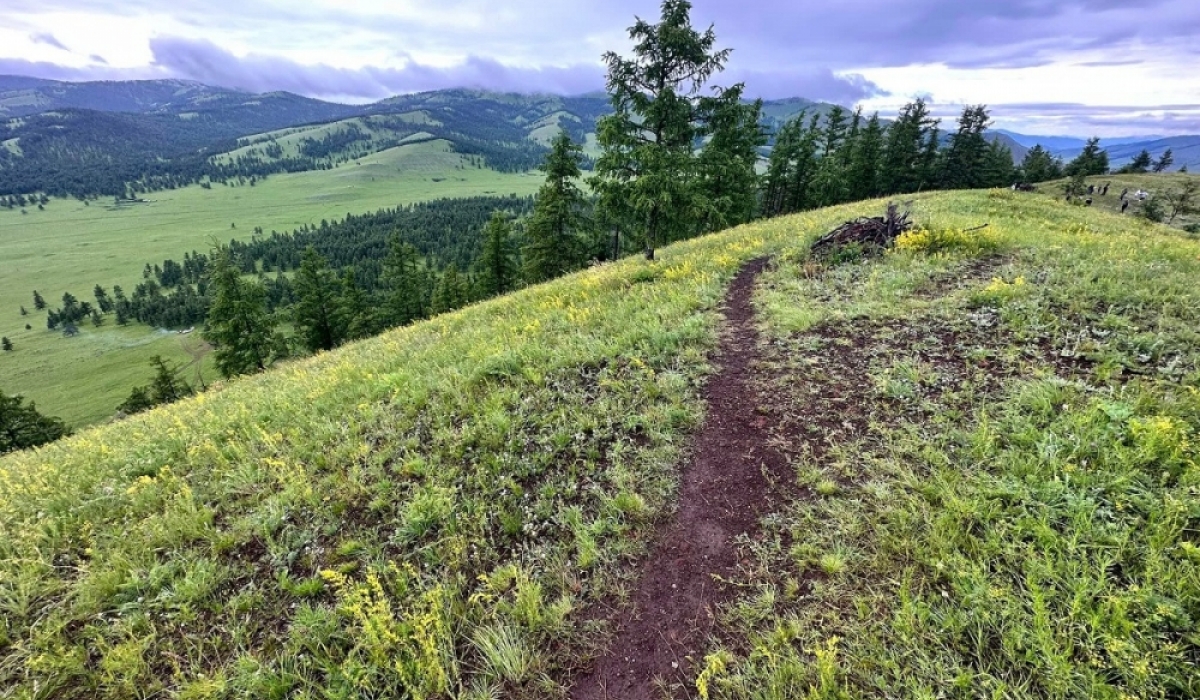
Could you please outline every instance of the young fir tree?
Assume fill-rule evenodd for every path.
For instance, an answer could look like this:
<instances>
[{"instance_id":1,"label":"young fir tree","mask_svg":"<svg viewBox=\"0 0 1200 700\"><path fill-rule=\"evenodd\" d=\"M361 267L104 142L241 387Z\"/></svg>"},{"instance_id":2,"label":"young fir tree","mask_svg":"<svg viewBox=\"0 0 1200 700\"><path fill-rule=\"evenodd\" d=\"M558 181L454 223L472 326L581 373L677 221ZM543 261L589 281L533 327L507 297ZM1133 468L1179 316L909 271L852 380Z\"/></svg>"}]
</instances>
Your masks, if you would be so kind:
<instances>
[{"instance_id":1,"label":"young fir tree","mask_svg":"<svg viewBox=\"0 0 1200 700\"><path fill-rule=\"evenodd\" d=\"M339 313L345 323L346 339L351 340L366 338L374 334L377 328L376 314L370 298L362 288L358 285L355 273L353 268L346 268L341 281L341 296L338 301Z\"/></svg>"},{"instance_id":2,"label":"young fir tree","mask_svg":"<svg viewBox=\"0 0 1200 700\"><path fill-rule=\"evenodd\" d=\"M517 280L517 267L512 239L512 225L507 214L501 211L494 211L483 232L483 246L480 256L476 262L479 296L485 298L504 294L515 288Z\"/></svg>"},{"instance_id":3,"label":"young fir tree","mask_svg":"<svg viewBox=\"0 0 1200 700\"><path fill-rule=\"evenodd\" d=\"M0 339L0 349L6 352L10 352L14 350L14 346L10 339L6 336Z\"/></svg>"},{"instance_id":4,"label":"young fir tree","mask_svg":"<svg viewBox=\"0 0 1200 700\"><path fill-rule=\"evenodd\" d=\"M563 129L554 140L551 149L541 169L546 173L546 180L538 193L534 210L525 228L524 277L527 282L536 283L557 277L577 268L583 263L583 242L580 236L586 221L585 213L586 201L576 182L581 175L580 164L583 149L572 141L568 133Z\"/></svg>"},{"instance_id":5,"label":"young fir tree","mask_svg":"<svg viewBox=\"0 0 1200 700\"><path fill-rule=\"evenodd\" d=\"M260 283L242 279L241 271L234 263L227 248L213 255L210 291L213 298L207 316L204 337L215 346L214 357L219 370L225 378L264 370L272 360L277 350L276 340L273 336L273 323L268 312L265 291Z\"/></svg>"},{"instance_id":6,"label":"young fir tree","mask_svg":"<svg viewBox=\"0 0 1200 700\"><path fill-rule=\"evenodd\" d=\"M387 289L387 316L391 325L398 326L406 325L425 317L426 311L424 300L425 294L423 287L424 276L419 266L418 251L411 245L401 240L397 233L391 240L388 255L384 262L384 278Z\"/></svg>"},{"instance_id":7,"label":"young fir tree","mask_svg":"<svg viewBox=\"0 0 1200 700\"><path fill-rule=\"evenodd\" d=\"M137 386L132 389L130 394L122 403L117 406L117 411L129 415L140 413L154 407L155 403L151 396L149 387L145 386Z\"/></svg>"},{"instance_id":8,"label":"young fir tree","mask_svg":"<svg viewBox=\"0 0 1200 700\"><path fill-rule=\"evenodd\" d=\"M329 268L326 260L310 244L302 253L300 266L295 276L293 287L296 300L293 309L294 320L303 344L309 352L328 351L344 342L346 335L346 326L339 305L339 281Z\"/></svg>"},{"instance_id":9,"label":"young fir tree","mask_svg":"<svg viewBox=\"0 0 1200 700\"><path fill-rule=\"evenodd\" d=\"M744 87L739 83L716 97L703 99L701 108L709 117L704 133L707 141L697 158L698 184L706 214L700 219L699 233L710 232L745 223L753 219L756 212L760 178L756 170L760 148L767 142L761 126L762 100L746 103L742 99Z\"/></svg>"},{"instance_id":10,"label":"young fir tree","mask_svg":"<svg viewBox=\"0 0 1200 700\"><path fill-rule=\"evenodd\" d=\"M597 137L602 153L597 160L592 184L599 196L600 209L614 208L630 215L643 243L646 258L652 260L658 244L682 238L695 230L692 221L701 204L696 179L695 145L706 119L699 96L712 76L723 69L730 50L714 50L715 34L711 27L704 34L692 29L690 22L691 4L685 0L663 0L660 21L655 25L638 18L628 33L634 45L632 58L625 58L613 52L606 53L607 85L614 113L598 120ZM717 99L725 97L724 91L718 91Z\"/></svg>"},{"instance_id":11,"label":"young fir tree","mask_svg":"<svg viewBox=\"0 0 1200 700\"><path fill-rule=\"evenodd\" d=\"M1004 187L1010 185L1014 180L1016 170L1013 161L1013 155L1011 149L999 140L994 140L989 143L986 150L984 160L981 167L981 176L980 187Z\"/></svg>"},{"instance_id":12,"label":"young fir tree","mask_svg":"<svg viewBox=\"0 0 1200 700\"><path fill-rule=\"evenodd\" d=\"M22 304L20 307L20 315L23 316L27 316L29 312L27 310Z\"/></svg>"},{"instance_id":13,"label":"young fir tree","mask_svg":"<svg viewBox=\"0 0 1200 700\"><path fill-rule=\"evenodd\" d=\"M1167 170L1174 162L1173 153L1172 149L1168 148L1163 153L1160 158L1156 161L1152 167L1152 171L1155 173L1161 173Z\"/></svg>"},{"instance_id":14,"label":"young fir tree","mask_svg":"<svg viewBox=\"0 0 1200 700\"><path fill-rule=\"evenodd\" d=\"M179 367L170 367L161 355L156 355L151 358L150 364L155 370L155 375L150 386L152 398L159 404L172 403L192 394L194 390L183 380L176 377Z\"/></svg>"},{"instance_id":15,"label":"young fir tree","mask_svg":"<svg viewBox=\"0 0 1200 700\"><path fill-rule=\"evenodd\" d=\"M44 299L37 290L33 290L33 302L36 310L44 310L47 305Z\"/></svg>"}]
</instances>

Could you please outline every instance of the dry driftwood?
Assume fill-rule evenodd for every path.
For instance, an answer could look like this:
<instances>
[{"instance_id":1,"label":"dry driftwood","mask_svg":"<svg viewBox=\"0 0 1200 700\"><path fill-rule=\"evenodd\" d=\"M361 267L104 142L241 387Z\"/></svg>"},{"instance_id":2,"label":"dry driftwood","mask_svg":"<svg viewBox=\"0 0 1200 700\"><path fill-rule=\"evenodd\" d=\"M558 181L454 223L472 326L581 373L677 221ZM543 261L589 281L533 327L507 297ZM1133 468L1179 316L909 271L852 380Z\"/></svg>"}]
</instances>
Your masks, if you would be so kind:
<instances>
[{"instance_id":1,"label":"dry driftwood","mask_svg":"<svg viewBox=\"0 0 1200 700\"><path fill-rule=\"evenodd\" d=\"M892 246L898 236L912 228L909 212L900 213L898 205L890 202L885 216L879 217L861 218L847 222L815 241L810 248L816 257L827 258L852 245L857 245L862 252L869 253L878 252Z\"/></svg>"}]
</instances>

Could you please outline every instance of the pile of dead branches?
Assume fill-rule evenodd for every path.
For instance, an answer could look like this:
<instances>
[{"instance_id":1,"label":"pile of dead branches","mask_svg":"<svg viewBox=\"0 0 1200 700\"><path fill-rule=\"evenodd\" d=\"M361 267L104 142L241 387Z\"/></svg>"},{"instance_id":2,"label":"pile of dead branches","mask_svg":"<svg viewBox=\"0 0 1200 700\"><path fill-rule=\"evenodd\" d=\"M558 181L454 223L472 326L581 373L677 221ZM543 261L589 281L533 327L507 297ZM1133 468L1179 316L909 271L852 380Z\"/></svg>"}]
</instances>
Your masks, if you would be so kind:
<instances>
[{"instance_id":1,"label":"pile of dead branches","mask_svg":"<svg viewBox=\"0 0 1200 700\"><path fill-rule=\"evenodd\" d=\"M832 259L851 248L855 248L858 254L869 255L878 253L892 246L898 236L911 229L910 212L900 213L898 205L890 202L885 216L879 217L861 218L847 222L815 241L811 247L812 254L821 259Z\"/></svg>"}]
</instances>

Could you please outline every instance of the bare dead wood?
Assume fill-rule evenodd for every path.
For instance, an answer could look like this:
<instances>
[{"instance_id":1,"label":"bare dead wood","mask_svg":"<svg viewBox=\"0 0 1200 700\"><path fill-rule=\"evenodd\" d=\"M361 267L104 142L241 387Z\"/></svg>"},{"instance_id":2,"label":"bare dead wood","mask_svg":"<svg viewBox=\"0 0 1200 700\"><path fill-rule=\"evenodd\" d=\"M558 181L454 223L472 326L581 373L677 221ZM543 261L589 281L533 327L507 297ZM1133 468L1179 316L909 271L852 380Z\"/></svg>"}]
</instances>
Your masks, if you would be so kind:
<instances>
[{"instance_id":1,"label":"bare dead wood","mask_svg":"<svg viewBox=\"0 0 1200 700\"><path fill-rule=\"evenodd\" d=\"M815 257L828 258L833 256L838 252L851 246L856 246L865 254L878 253L892 246L899 236L912 228L909 211L901 213L897 203L889 203L885 216L881 217L859 218L845 223L815 241L810 248Z\"/></svg>"}]
</instances>

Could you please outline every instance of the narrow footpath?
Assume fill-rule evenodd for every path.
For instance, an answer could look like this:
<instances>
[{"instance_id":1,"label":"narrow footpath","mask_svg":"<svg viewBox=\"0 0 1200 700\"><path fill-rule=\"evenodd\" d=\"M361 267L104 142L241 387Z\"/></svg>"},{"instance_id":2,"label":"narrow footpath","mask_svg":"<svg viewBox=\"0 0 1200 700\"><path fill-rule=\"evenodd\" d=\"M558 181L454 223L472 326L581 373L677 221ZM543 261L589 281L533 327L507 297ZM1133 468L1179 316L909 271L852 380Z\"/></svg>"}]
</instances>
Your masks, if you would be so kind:
<instances>
[{"instance_id":1,"label":"narrow footpath","mask_svg":"<svg viewBox=\"0 0 1200 700\"><path fill-rule=\"evenodd\" d=\"M575 700L656 700L661 696L654 679L691 686L697 672L688 656L701 663L709 635L714 631L717 607L732 595L720 581L730 578L738 565L735 539L744 534L753 535L770 500L772 483L791 484L791 471L786 456L767 444L773 420L761 410L765 403L755 389L754 375L760 358L752 299L755 281L768 262L762 258L746 264L733 281L724 300L724 322L714 360L720 370L709 379L703 392L707 414L681 474L677 512L659 535L644 566L631 607L615 620L617 634L606 655L573 685L570 696Z\"/></svg>"}]
</instances>

